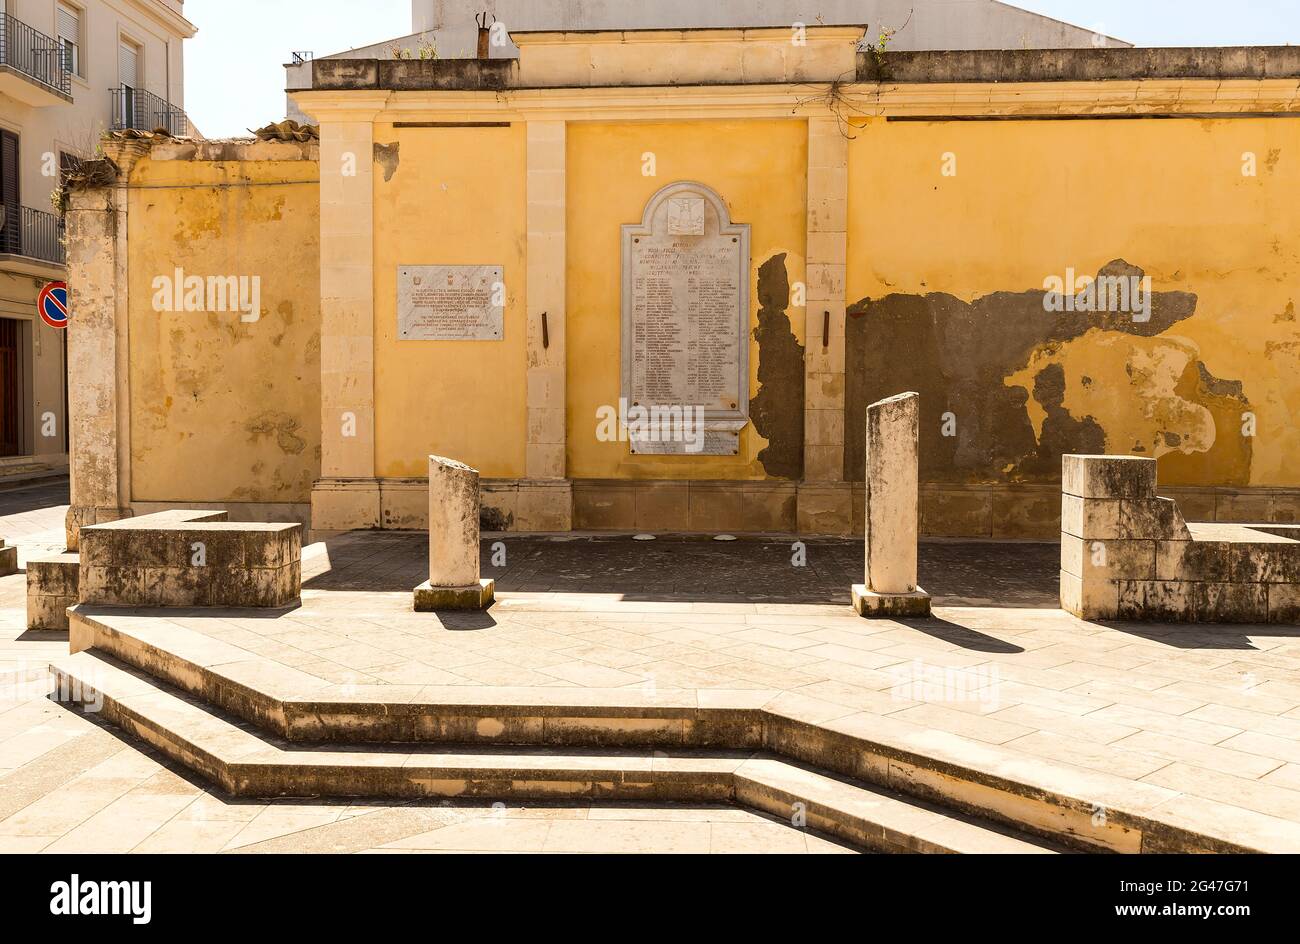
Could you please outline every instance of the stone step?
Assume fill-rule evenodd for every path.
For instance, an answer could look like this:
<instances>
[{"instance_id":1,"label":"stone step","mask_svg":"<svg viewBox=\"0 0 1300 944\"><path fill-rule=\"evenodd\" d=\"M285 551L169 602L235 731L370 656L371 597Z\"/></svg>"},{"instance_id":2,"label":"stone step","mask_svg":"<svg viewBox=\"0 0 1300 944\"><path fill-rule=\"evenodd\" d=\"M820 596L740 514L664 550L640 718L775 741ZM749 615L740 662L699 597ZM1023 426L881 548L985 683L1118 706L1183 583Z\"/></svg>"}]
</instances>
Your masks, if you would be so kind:
<instances>
[{"instance_id":1,"label":"stone step","mask_svg":"<svg viewBox=\"0 0 1300 944\"><path fill-rule=\"evenodd\" d=\"M865 849L894 852L959 853L1056 853L1064 850L1048 841L1025 835L889 791L843 779L760 752L681 750L671 752L389 745L311 747L270 737L135 668L87 650L51 662L56 699L95 713L236 796L359 796L405 798L566 799L737 803L825 833Z\"/></svg>"},{"instance_id":2,"label":"stone step","mask_svg":"<svg viewBox=\"0 0 1300 944\"><path fill-rule=\"evenodd\" d=\"M1039 758L885 715L864 712L828 720L809 699L781 691L664 690L467 686L337 685L177 624L181 611L98 608L79 605L70 610L72 651L92 649L115 657L288 741L350 744L405 742L572 748L718 749L762 751L857 781L863 781L1083 849L1122 852L1300 852L1300 824L1248 810L1235 811L1229 823L1225 811L1168 788Z\"/></svg>"}]
</instances>

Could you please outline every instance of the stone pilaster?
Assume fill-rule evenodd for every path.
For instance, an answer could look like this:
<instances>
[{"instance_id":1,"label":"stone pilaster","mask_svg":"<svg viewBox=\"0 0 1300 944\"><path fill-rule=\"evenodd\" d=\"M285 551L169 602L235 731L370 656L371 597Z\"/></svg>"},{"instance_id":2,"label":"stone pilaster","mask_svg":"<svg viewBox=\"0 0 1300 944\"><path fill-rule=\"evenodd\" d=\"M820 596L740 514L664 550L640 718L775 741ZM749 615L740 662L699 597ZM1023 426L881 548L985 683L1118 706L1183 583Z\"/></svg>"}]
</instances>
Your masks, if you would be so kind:
<instances>
[{"instance_id":1,"label":"stone pilaster","mask_svg":"<svg viewBox=\"0 0 1300 944\"><path fill-rule=\"evenodd\" d=\"M380 526L380 492L375 476L373 173L373 121L387 93L373 100L353 93L355 99L345 106L320 108L314 113L320 121L321 387L321 475L312 492L312 528L321 532Z\"/></svg>"},{"instance_id":2,"label":"stone pilaster","mask_svg":"<svg viewBox=\"0 0 1300 944\"><path fill-rule=\"evenodd\" d=\"M834 117L811 118L808 123L806 351L805 356L805 422L804 481L811 483L839 482L844 480L845 364L845 333L847 249L847 138Z\"/></svg>"},{"instance_id":3,"label":"stone pilaster","mask_svg":"<svg viewBox=\"0 0 1300 944\"><path fill-rule=\"evenodd\" d=\"M150 148L144 141L108 142L105 149L119 168L114 186L74 190L69 196L66 223L70 316L68 329L69 413L71 503L66 522L67 549L78 549L80 527L114 520L130 515L130 434L127 228L128 224L127 182L131 168Z\"/></svg>"},{"instance_id":4,"label":"stone pilaster","mask_svg":"<svg viewBox=\"0 0 1300 944\"><path fill-rule=\"evenodd\" d=\"M566 126L563 120L528 121L527 126L527 224L526 323L527 436L525 460L525 482L520 482L520 524L530 530L561 531L571 528L572 496L566 477L566 243L565 220L566 169Z\"/></svg>"}]
</instances>

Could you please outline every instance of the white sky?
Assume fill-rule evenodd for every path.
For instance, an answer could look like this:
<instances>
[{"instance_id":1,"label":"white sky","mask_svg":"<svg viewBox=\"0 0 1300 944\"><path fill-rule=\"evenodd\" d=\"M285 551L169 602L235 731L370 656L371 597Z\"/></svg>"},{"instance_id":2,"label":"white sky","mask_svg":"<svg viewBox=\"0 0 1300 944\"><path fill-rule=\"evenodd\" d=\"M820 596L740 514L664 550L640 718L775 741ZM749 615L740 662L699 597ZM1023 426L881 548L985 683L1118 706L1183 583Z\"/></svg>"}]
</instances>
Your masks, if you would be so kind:
<instances>
[{"instance_id":1,"label":"white sky","mask_svg":"<svg viewBox=\"0 0 1300 944\"><path fill-rule=\"evenodd\" d=\"M410 30L410 0L186 0L185 14L200 30L186 45L186 110L199 129L208 137L235 136L284 116L284 65L293 50L309 50L324 55L409 34ZM1147 46L1300 44L1300 0L1239 0L1226 4L1219 0L1016 0L1013 4Z\"/></svg>"},{"instance_id":2,"label":"white sky","mask_svg":"<svg viewBox=\"0 0 1300 944\"><path fill-rule=\"evenodd\" d=\"M285 75L283 67L294 50L306 50L325 55L410 34L410 0L186 0L183 13L200 31L185 44L185 111L205 137L246 135L248 130L285 117Z\"/></svg>"}]
</instances>

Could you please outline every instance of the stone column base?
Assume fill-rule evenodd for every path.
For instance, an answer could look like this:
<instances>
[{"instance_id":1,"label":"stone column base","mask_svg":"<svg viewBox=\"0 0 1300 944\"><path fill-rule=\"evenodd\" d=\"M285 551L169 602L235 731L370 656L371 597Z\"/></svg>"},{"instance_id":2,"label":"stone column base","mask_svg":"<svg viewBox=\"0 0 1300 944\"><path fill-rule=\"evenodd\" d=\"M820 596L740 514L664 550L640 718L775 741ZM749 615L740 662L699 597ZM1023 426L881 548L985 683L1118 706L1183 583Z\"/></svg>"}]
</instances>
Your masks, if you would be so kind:
<instances>
[{"instance_id":1,"label":"stone column base","mask_svg":"<svg viewBox=\"0 0 1300 944\"><path fill-rule=\"evenodd\" d=\"M414 611L419 612L431 612L441 610L485 610L494 602L494 579L480 579L479 584L462 587L434 587L428 580L414 588Z\"/></svg>"},{"instance_id":2,"label":"stone column base","mask_svg":"<svg viewBox=\"0 0 1300 944\"><path fill-rule=\"evenodd\" d=\"M931 596L918 586L915 592L909 593L882 594L871 591L863 584L852 585L852 602L855 610L861 617L875 619L923 618L931 615Z\"/></svg>"}]
</instances>

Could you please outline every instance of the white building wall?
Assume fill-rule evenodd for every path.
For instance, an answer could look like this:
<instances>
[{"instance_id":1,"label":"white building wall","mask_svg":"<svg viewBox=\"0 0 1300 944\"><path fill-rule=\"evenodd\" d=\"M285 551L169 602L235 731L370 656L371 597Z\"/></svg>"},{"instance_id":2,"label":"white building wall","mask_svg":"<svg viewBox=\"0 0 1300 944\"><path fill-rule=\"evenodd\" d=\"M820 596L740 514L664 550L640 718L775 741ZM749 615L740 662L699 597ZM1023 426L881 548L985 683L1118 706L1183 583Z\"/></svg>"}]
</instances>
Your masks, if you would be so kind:
<instances>
[{"instance_id":1,"label":"white building wall","mask_svg":"<svg viewBox=\"0 0 1300 944\"><path fill-rule=\"evenodd\" d=\"M1063 48L1100 44L1129 45L1097 34L1085 27L1075 26L992 0L653 0L412 0L412 32L436 35L441 56L457 58L474 55L476 36L475 14L485 9L512 30L582 30L660 28L776 27L795 23L869 26L872 39L882 25L899 30L889 48L907 50L944 49Z\"/></svg>"},{"instance_id":2,"label":"white building wall","mask_svg":"<svg viewBox=\"0 0 1300 944\"><path fill-rule=\"evenodd\" d=\"M183 108L183 40L194 34L194 27L183 18L183 0L69 0L81 14L81 74L71 77L73 103L52 99L49 105L29 105L0 94L0 126L20 137L20 204L40 211L52 212L51 192L58 187L59 153L68 152L83 158L94 158L100 135L111 123L111 89L118 84L118 49L120 38L126 36L141 47L143 89ZM26 380L24 411L28 421L25 453L46 457L64 454L65 372L62 332L45 325L36 314L35 299L42 283L65 276L60 266L20 259L16 262L0 262L0 316L22 322ZM56 37L56 0L4 0L5 12L47 36ZM45 414L54 414L58 426L54 436L41 435Z\"/></svg>"}]
</instances>

